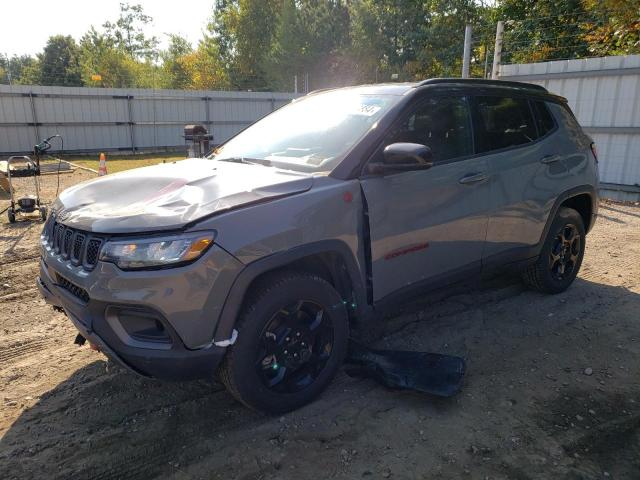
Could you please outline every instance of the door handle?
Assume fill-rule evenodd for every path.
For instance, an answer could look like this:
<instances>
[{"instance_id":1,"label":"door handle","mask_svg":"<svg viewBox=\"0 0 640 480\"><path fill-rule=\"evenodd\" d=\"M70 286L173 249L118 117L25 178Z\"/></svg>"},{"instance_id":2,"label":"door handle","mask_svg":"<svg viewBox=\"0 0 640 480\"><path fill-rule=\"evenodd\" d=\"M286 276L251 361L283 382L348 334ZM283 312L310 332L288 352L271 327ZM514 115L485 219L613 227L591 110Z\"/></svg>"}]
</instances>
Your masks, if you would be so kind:
<instances>
[{"instance_id":1,"label":"door handle","mask_svg":"<svg viewBox=\"0 0 640 480\"><path fill-rule=\"evenodd\" d=\"M471 184L480 182L484 181L488 178L486 174L482 172L480 173L476 173L467 175L461 178L459 181L460 184Z\"/></svg>"},{"instance_id":2,"label":"door handle","mask_svg":"<svg viewBox=\"0 0 640 480\"><path fill-rule=\"evenodd\" d=\"M557 162L561 160L561 156L557 154L549 154L551 155L546 155L541 158L540 162L544 164L551 164Z\"/></svg>"}]
</instances>

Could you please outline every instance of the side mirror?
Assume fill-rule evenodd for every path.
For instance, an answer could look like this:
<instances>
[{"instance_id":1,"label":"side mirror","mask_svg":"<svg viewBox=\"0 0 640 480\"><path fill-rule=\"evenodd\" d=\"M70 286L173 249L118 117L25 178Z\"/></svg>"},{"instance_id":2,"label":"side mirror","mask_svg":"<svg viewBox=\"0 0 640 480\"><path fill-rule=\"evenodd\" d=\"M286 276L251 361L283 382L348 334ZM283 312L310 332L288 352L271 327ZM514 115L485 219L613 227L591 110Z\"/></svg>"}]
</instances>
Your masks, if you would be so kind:
<instances>
[{"instance_id":1,"label":"side mirror","mask_svg":"<svg viewBox=\"0 0 640 480\"><path fill-rule=\"evenodd\" d=\"M431 168L433 164L432 159L433 156L430 148L422 144L406 143L393 143L384 148L383 155L383 162L369 164L369 172L375 174L381 174L396 173L405 171L424 170Z\"/></svg>"}]
</instances>

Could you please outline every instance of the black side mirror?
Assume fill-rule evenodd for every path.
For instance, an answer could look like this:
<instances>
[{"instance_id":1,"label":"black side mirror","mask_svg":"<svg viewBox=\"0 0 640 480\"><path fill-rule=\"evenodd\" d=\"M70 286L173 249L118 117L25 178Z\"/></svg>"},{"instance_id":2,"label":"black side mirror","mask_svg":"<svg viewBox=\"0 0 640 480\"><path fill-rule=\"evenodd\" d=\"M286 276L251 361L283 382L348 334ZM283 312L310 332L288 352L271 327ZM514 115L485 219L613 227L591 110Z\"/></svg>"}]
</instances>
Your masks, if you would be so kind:
<instances>
[{"instance_id":1,"label":"black side mirror","mask_svg":"<svg viewBox=\"0 0 640 480\"><path fill-rule=\"evenodd\" d=\"M432 158L433 156L430 148L422 144L406 143L393 143L384 148L383 155L383 163L373 163L369 164L369 172L375 174L384 174L418 170L425 170L433 166Z\"/></svg>"}]
</instances>

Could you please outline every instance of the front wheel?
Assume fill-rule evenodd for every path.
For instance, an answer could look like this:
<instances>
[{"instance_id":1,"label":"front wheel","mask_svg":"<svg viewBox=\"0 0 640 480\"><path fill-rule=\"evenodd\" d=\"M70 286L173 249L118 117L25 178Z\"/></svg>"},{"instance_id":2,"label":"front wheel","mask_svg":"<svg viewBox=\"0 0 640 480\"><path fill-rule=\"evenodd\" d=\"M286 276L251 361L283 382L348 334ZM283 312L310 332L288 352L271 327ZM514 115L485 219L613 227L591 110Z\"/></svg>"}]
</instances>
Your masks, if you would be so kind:
<instances>
[{"instance_id":1,"label":"front wheel","mask_svg":"<svg viewBox=\"0 0 640 480\"><path fill-rule=\"evenodd\" d=\"M7 211L9 223L15 223L16 221L15 211L13 207L9 207L8 211Z\"/></svg>"},{"instance_id":2,"label":"front wheel","mask_svg":"<svg viewBox=\"0 0 640 480\"><path fill-rule=\"evenodd\" d=\"M238 338L235 344L231 346L220 368L220 378L234 397L251 408L267 413L282 413L296 409L312 401L323 391L333 378L345 357L348 344L348 319L346 309L339 294L326 280L310 273L286 272L265 278L250 295L237 324Z\"/></svg>"},{"instance_id":3,"label":"front wheel","mask_svg":"<svg viewBox=\"0 0 640 480\"><path fill-rule=\"evenodd\" d=\"M586 233L581 215L574 209L562 207L558 212L550 228L538 260L523 272L523 279L528 286L541 292L554 294L563 292L571 285L578 273L584 256Z\"/></svg>"}]
</instances>

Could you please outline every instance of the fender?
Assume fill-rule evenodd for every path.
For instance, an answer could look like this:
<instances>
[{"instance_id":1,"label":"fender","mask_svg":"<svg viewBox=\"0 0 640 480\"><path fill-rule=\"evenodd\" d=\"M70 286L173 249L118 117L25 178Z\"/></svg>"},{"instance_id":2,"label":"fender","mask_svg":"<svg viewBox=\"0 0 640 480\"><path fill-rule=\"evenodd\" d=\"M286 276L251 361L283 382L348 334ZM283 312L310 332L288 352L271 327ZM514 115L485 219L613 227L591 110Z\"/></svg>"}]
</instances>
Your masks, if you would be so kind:
<instances>
[{"instance_id":1,"label":"fender","mask_svg":"<svg viewBox=\"0 0 640 480\"><path fill-rule=\"evenodd\" d=\"M482 278L489 278L498 273L507 270L519 271L526 266L535 262L539 257L552 224L562 203L571 198L583 194L588 194L591 199L592 217L587 229L587 233L590 230L594 223L598 207L598 196L596 188L591 185L579 185L563 192L557 196L550 210L540 237L537 243L533 245L515 248L483 259L482 264Z\"/></svg>"},{"instance_id":2,"label":"fender","mask_svg":"<svg viewBox=\"0 0 640 480\"><path fill-rule=\"evenodd\" d=\"M574 187L560 194L556 199L551 209L540 239L536 248L536 255L539 255L550 228L562 203L568 199L583 194L588 194L591 199L591 207L592 217L588 226L584 226L587 233L590 231L594 224L598 209L598 194L596 188L591 185L579 185L581 186Z\"/></svg>"},{"instance_id":3,"label":"fender","mask_svg":"<svg viewBox=\"0 0 640 480\"><path fill-rule=\"evenodd\" d=\"M214 340L228 339L232 338L236 321L242 307L246 292L251 284L259 275L288 265L295 261L313 255L325 253L336 253L344 260L353 288L356 299L356 315L360 317L365 316L371 308L366 304L366 292L364 287L363 274L354 254L347 244L339 240L324 240L303 245L272 254L249 264L239 273L230 290L225 301L214 335Z\"/></svg>"}]
</instances>

